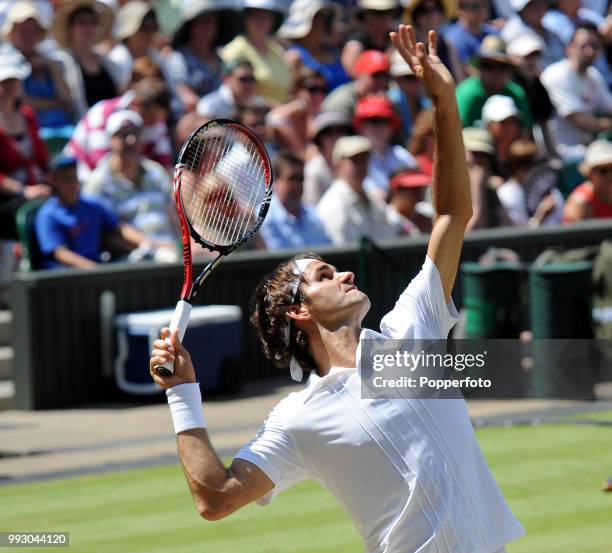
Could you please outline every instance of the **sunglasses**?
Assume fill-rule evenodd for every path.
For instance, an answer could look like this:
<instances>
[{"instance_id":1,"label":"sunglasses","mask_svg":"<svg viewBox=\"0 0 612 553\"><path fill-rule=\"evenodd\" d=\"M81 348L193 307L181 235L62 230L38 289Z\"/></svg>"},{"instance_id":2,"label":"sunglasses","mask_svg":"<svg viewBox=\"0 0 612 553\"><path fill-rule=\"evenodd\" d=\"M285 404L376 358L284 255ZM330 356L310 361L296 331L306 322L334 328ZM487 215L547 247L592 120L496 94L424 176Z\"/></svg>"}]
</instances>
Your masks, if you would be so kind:
<instances>
[{"instance_id":1,"label":"sunglasses","mask_svg":"<svg viewBox=\"0 0 612 553\"><path fill-rule=\"evenodd\" d=\"M465 10L481 10L488 9L488 4L481 2L474 2L472 3L462 3L459 5L460 9Z\"/></svg>"},{"instance_id":2,"label":"sunglasses","mask_svg":"<svg viewBox=\"0 0 612 553\"><path fill-rule=\"evenodd\" d=\"M351 132L349 128L340 126L334 127L329 127L321 131L321 135L326 136L348 136Z\"/></svg>"},{"instance_id":3,"label":"sunglasses","mask_svg":"<svg viewBox=\"0 0 612 553\"><path fill-rule=\"evenodd\" d=\"M509 71L509 67L507 65L500 63L481 61L479 65L480 69L486 71L491 71L504 72Z\"/></svg>"},{"instance_id":4,"label":"sunglasses","mask_svg":"<svg viewBox=\"0 0 612 553\"><path fill-rule=\"evenodd\" d=\"M140 135L140 129L130 128L129 129L121 130L115 133L113 136L123 139L128 138L126 137L132 136L139 137Z\"/></svg>"},{"instance_id":5,"label":"sunglasses","mask_svg":"<svg viewBox=\"0 0 612 553\"><path fill-rule=\"evenodd\" d=\"M296 172L296 174L292 174L286 177L287 181L296 183L300 183L304 181L304 175L301 173L297 174Z\"/></svg>"},{"instance_id":6,"label":"sunglasses","mask_svg":"<svg viewBox=\"0 0 612 553\"><path fill-rule=\"evenodd\" d=\"M595 172L601 175L606 176L612 174L612 166L607 166L605 167L598 167L593 169L593 172Z\"/></svg>"},{"instance_id":7,"label":"sunglasses","mask_svg":"<svg viewBox=\"0 0 612 553\"><path fill-rule=\"evenodd\" d=\"M254 76L250 75L247 75L243 76L237 77L237 80L242 83L247 84L251 84L256 82L256 80Z\"/></svg>"},{"instance_id":8,"label":"sunglasses","mask_svg":"<svg viewBox=\"0 0 612 553\"><path fill-rule=\"evenodd\" d=\"M309 85L311 86L306 86L304 87L309 93L314 94L327 94L328 90L328 88L324 86L320 85Z\"/></svg>"},{"instance_id":9,"label":"sunglasses","mask_svg":"<svg viewBox=\"0 0 612 553\"><path fill-rule=\"evenodd\" d=\"M367 123L373 125L388 125L392 122L389 118L383 117L372 117L368 118L364 118L363 123Z\"/></svg>"},{"instance_id":10,"label":"sunglasses","mask_svg":"<svg viewBox=\"0 0 612 553\"><path fill-rule=\"evenodd\" d=\"M428 6L422 6L419 10L415 10L416 13L414 15L418 17L420 15L428 15L433 14L442 13L442 11L440 7L436 5L432 5Z\"/></svg>"}]
</instances>

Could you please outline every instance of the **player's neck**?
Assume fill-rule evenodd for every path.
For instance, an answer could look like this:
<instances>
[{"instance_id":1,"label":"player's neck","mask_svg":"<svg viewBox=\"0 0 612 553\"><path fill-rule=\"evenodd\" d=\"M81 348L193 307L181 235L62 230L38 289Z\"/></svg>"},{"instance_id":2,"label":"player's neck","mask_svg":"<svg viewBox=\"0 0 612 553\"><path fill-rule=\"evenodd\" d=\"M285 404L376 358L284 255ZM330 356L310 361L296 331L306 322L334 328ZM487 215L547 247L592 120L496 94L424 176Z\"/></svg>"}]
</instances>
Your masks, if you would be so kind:
<instances>
[{"instance_id":1,"label":"player's neck","mask_svg":"<svg viewBox=\"0 0 612 553\"><path fill-rule=\"evenodd\" d=\"M319 332L314 336L309 336L309 342L317 368L317 372L319 376L323 376L327 375L332 367L356 367L356 353L359 342L360 327L348 326L342 326L334 329L318 328Z\"/></svg>"}]
</instances>

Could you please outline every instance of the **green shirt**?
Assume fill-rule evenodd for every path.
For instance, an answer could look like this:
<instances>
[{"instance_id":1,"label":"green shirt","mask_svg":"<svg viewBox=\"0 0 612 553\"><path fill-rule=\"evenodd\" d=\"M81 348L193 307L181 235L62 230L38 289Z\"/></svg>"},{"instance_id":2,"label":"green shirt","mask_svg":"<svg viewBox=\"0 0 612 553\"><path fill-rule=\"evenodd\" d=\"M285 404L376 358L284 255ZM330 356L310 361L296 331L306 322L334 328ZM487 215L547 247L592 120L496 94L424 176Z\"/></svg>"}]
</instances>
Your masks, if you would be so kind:
<instances>
[{"instance_id":1,"label":"green shirt","mask_svg":"<svg viewBox=\"0 0 612 553\"><path fill-rule=\"evenodd\" d=\"M456 90L456 94L461 120L464 127L473 127L481 118L482 109L489 96L486 92L479 76L473 76L466 79L460 83ZM519 85L509 80L499 94L511 97L514 101L521 115L523 124L530 127L532 126L533 122L527 97L525 90Z\"/></svg>"}]
</instances>

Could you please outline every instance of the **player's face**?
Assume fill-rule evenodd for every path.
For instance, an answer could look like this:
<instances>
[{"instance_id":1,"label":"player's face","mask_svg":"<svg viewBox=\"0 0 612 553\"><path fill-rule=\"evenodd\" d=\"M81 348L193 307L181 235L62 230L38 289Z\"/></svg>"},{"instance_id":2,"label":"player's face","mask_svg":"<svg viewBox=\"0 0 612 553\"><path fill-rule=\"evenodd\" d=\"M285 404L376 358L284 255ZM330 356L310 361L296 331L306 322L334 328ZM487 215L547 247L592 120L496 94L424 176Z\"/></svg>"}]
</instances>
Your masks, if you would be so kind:
<instances>
[{"instance_id":1,"label":"player's face","mask_svg":"<svg viewBox=\"0 0 612 553\"><path fill-rule=\"evenodd\" d=\"M361 323L370 307L369 298L356 287L354 274L350 271L340 272L333 266L321 261L314 261L308 265L304 274L304 291L310 299L311 303L307 306L311 314L316 321L328 327L337 324Z\"/></svg>"}]
</instances>

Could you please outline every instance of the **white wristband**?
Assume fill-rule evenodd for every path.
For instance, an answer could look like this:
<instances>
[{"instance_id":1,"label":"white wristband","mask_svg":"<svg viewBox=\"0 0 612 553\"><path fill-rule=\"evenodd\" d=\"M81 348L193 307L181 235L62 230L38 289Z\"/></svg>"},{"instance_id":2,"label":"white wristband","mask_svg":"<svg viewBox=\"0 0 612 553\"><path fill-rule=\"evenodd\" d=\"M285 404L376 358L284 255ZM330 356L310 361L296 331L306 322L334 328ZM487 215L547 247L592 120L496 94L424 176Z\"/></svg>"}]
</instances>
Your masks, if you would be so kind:
<instances>
[{"instance_id":1,"label":"white wristband","mask_svg":"<svg viewBox=\"0 0 612 553\"><path fill-rule=\"evenodd\" d=\"M176 434L188 430L196 428L206 428L203 412L200 388L198 383L188 383L175 386L166 390L166 393L173 420L174 428Z\"/></svg>"}]
</instances>

